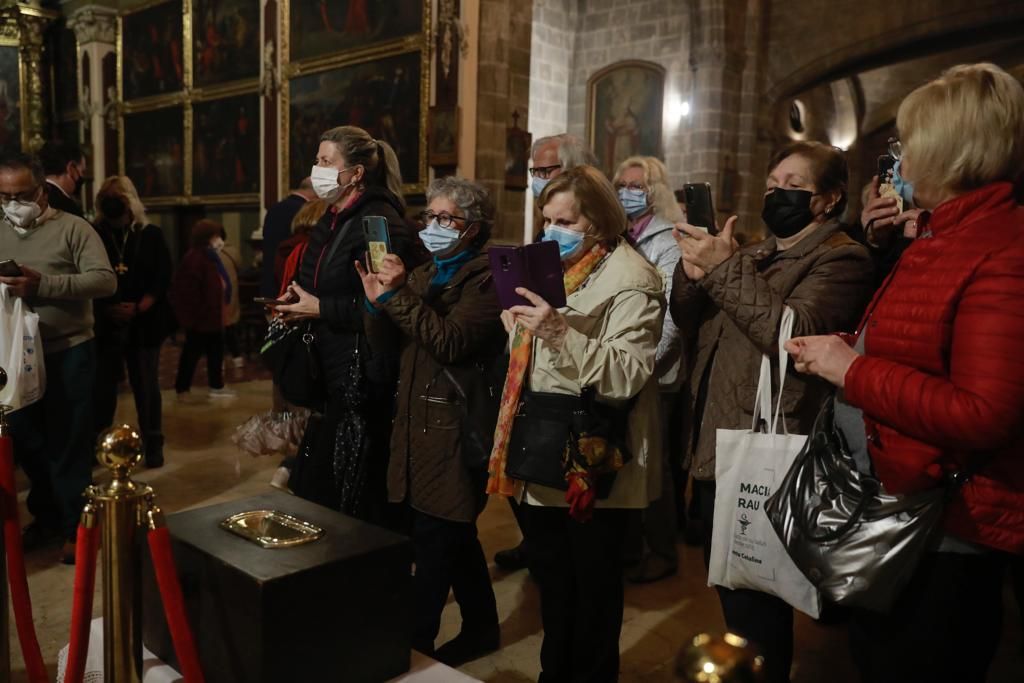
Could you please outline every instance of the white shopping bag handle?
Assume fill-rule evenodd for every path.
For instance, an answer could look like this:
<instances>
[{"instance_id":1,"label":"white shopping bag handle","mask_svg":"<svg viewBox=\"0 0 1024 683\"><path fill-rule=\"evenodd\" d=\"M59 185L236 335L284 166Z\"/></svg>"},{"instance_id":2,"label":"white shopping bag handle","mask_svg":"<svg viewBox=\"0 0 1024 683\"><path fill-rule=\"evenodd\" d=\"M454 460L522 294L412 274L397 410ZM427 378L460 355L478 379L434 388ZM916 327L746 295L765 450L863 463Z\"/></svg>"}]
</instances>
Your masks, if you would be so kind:
<instances>
[{"instance_id":1,"label":"white shopping bag handle","mask_svg":"<svg viewBox=\"0 0 1024 683\"><path fill-rule=\"evenodd\" d=\"M774 415L771 408L772 401L771 396L772 391L771 380L770 359L768 354L763 354L760 366L758 386L755 396L755 401L751 431L757 431L758 423L761 416L772 416L771 428L769 433L777 433L782 403L783 389L788 368L789 356L784 347L785 343L791 339L795 316L793 310L787 306L783 310L780 326L778 349L779 357L779 394ZM788 434L784 418L782 422L783 433Z\"/></svg>"}]
</instances>

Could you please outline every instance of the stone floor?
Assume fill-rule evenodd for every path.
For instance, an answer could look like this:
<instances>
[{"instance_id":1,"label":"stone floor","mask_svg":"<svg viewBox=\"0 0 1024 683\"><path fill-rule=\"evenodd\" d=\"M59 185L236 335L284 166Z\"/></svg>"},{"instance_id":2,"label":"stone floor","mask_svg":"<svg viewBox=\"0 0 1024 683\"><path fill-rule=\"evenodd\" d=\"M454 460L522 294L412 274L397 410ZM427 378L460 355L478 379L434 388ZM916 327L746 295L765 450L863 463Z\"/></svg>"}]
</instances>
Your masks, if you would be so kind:
<instances>
[{"instance_id":1,"label":"stone floor","mask_svg":"<svg viewBox=\"0 0 1024 683\"><path fill-rule=\"evenodd\" d=\"M258 381L235 385L241 395L233 402L184 406L174 403L173 392L165 392L165 420L167 439L167 466L156 471L140 471L137 478L152 485L164 510L171 512L247 496L263 491L278 460L241 455L229 440L234 427L253 414L269 409L269 383ZM681 571L676 577L643 587L628 587L622 641L622 681L672 681L671 666L674 656L688 636L701 631L724 628L713 591L707 588L699 549L681 546ZM491 567L502 623L503 648L497 653L464 666L462 671L479 679L497 683L516 683L536 680L541 632L537 591L524 572L507 574ZM50 673L55 673L57 652L67 642L74 568L56 564L56 548L39 550L29 556L28 565L36 626ZM842 626L821 626L802 616L797 622L797 650L793 683L855 683ZM1021 621L1008 596L1004 637L989 683L1018 683L1024 679ZM518 533L507 504L493 499L480 519L481 537L487 556L518 541ZM440 643L458 632L458 610L451 604L445 611ZM17 640L12 641L14 681L26 680ZM129 396L122 396L118 418L132 423Z\"/></svg>"}]
</instances>

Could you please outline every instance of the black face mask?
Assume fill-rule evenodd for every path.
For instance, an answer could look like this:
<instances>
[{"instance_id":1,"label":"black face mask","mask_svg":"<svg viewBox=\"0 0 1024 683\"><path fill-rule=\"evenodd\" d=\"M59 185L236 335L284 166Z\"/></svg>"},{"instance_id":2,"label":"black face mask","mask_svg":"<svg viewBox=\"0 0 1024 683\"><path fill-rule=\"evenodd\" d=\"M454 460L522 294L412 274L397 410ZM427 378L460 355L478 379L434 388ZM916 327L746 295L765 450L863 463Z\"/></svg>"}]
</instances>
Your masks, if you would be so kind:
<instances>
[{"instance_id":1,"label":"black face mask","mask_svg":"<svg viewBox=\"0 0 1024 683\"><path fill-rule=\"evenodd\" d=\"M123 200L115 196L107 196L100 199L100 208L103 214L106 218L115 220L121 218L127 212L127 206Z\"/></svg>"},{"instance_id":2,"label":"black face mask","mask_svg":"<svg viewBox=\"0 0 1024 683\"><path fill-rule=\"evenodd\" d=\"M815 193L805 190L776 188L767 194L764 200L764 206L761 216L766 225L775 236L784 239L793 236L808 226L816 217L810 208L810 202Z\"/></svg>"}]
</instances>

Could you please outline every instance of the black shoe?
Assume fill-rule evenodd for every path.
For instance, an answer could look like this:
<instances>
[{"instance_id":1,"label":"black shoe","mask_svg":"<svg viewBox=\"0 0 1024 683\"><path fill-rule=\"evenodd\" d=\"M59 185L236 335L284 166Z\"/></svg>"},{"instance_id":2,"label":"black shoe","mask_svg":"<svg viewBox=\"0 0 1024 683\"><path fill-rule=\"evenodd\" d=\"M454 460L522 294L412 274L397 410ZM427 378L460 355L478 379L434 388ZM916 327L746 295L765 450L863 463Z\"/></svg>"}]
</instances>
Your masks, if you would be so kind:
<instances>
[{"instance_id":1,"label":"black shoe","mask_svg":"<svg viewBox=\"0 0 1024 683\"><path fill-rule=\"evenodd\" d=\"M164 466L164 457L163 452L164 438L162 434L156 433L145 437L145 463L146 467L152 469Z\"/></svg>"},{"instance_id":2,"label":"black shoe","mask_svg":"<svg viewBox=\"0 0 1024 683\"><path fill-rule=\"evenodd\" d=\"M500 646L500 627L496 624L489 627L480 629L464 627L458 636L447 642L435 651L433 658L446 665L454 668L498 650Z\"/></svg>"},{"instance_id":3,"label":"black shoe","mask_svg":"<svg viewBox=\"0 0 1024 683\"><path fill-rule=\"evenodd\" d=\"M527 558L525 546L521 543L513 548L499 551L494 555L494 560L498 567L506 571L516 571L527 567Z\"/></svg>"},{"instance_id":4,"label":"black shoe","mask_svg":"<svg viewBox=\"0 0 1024 683\"><path fill-rule=\"evenodd\" d=\"M22 533L23 550L30 551L55 544L62 536L60 529L55 526L51 526L38 521L33 521L26 526Z\"/></svg>"}]
</instances>

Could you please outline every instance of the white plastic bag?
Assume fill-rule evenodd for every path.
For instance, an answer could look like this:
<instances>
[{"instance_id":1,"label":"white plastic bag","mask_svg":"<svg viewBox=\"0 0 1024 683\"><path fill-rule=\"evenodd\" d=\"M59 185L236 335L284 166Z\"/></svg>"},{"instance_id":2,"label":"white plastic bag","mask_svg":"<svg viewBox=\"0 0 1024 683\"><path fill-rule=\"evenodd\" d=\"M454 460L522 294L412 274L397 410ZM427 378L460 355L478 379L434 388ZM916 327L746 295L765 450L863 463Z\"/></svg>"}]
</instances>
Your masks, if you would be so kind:
<instances>
[{"instance_id":1,"label":"white plastic bag","mask_svg":"<svg viewBox=\"0 0 1024 683\"><path fill-rule=\"evenodd\" d=\"M17 410L37 402L42 398L45 388L45 364L42 342L39 332L39 316L18 297L11 294L7 285L0 284L0 366L6 371L8 378L7 386L0 392L0 403Z\"/></svg>"},{"instance_id":2,"label":"white plastic bag","mask_svg":"<svg viewBox=\"0 0 1024 683\"><path fill-rule=\"evenodd\" d=\"M779 344L780 394L773 416L771 409L771 371L768 356L763 356L755 401L753 425L750 430L716 430L716 489L708 584L736 589L747 588L777 596L795 608L815 618L820 615L820 594L792 561L770 523L764 509L764 502L782 481L806 440L806 435L785 434L785 419L781 420L784 434L777 434L788 356L782 346L792 336L793 312L787 306L782 319ZM771 419L770 433L760 433L756 430L761 415Z\"/></svg>"}]
</instances>

